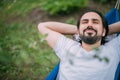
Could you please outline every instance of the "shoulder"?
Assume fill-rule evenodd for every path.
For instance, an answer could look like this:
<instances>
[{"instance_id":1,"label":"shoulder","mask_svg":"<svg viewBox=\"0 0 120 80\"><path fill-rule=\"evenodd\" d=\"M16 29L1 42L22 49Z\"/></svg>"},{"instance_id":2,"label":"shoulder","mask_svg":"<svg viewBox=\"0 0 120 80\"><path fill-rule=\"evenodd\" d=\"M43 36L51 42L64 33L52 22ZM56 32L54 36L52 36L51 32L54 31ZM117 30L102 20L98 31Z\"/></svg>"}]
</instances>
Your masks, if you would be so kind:
<instances>
[{"instance_id":1,"label":"shoulder","mask_svg":"<svg viewBox=\"0 0 120 80\"><path fill-rule=\"evenodd\" d=\"M109 39L109 42L105 43L108 45L112 45L115 46L120 45L120 35L117 35L119 36L112 38L114 39Z\"/></svg>"},{"instance_id":2,"label":"shoulder","mask_svg":"<svg viewBox=\"0 0 120 80\"><path fill-rule=\"evenodd\" d=\"M80 44L80 43L74 40L63 35L61 35L56 44L55 48L54 49L56 50L69 49L69 48L74 46Z\"/></svg>"}]
</instances>

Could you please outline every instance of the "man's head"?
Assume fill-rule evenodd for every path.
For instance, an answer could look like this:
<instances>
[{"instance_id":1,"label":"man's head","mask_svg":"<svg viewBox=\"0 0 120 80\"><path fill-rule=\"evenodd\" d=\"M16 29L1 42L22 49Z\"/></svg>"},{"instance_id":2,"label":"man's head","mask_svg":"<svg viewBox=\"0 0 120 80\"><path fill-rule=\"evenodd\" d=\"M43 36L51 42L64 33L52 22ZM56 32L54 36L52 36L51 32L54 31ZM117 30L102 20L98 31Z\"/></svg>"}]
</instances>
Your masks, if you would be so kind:
<instances>
[{"instance_id":1,"label":"man's head","mask_svg":"<svg viewBox=\"0 0 120 80\"><path fill-rule=\"evenodd\" d=\"M80 17L77 24L77 29L78 27L80 37L82 41L88 44L93 44L99 41L101 41L101 44L104 44L106 42L105 39L106 35L107 36L109 29L108 31L108 26L107 22L105 18L102 14L102 13L99 12L95 10L89 10L85 12L80 16Z\"/></svg>"}]
</instances>

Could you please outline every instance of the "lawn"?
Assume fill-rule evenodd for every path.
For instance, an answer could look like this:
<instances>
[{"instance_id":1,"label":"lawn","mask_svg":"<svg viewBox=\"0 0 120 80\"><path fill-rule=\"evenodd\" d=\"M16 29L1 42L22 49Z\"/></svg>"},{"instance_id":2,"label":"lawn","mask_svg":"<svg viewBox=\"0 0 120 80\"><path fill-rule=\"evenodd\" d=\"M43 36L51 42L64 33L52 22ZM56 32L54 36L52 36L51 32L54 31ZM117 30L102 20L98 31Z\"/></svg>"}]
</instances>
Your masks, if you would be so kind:
<instances>
[{"instance_id":1,"label":"lawn","mask_svg":"<svg viewBox=\"0 0 120 80\"><path fill-rule=\"evenodd\" d=\"M37 26L38 24L32 21L34 20L30 19L30 21L27 16L35 7L39 7L40 0L35 0L37 1L31 0L20 0L18 1L14 0L10 0L12 1L8 1L1 6L0 7L0 29L0 69L0 76L1 80L39 80L37 79L43 80L50 71L58 61L58 59L54 53L48 46L45 41L41 41L42 38L44 38L44 36L40 35L38 31Z\"/></svg>"}]
</instances>

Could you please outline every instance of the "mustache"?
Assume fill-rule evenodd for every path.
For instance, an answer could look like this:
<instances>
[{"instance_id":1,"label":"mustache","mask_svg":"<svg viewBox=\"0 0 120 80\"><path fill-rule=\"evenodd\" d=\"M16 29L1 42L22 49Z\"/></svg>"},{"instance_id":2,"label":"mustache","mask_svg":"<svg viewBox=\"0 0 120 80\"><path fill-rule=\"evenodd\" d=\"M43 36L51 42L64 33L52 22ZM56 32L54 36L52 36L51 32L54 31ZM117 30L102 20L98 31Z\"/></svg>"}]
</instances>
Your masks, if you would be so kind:
<instances>
[{"instance_id":1,"label":"mustache","mask_svg":"<svg viewBox=\"0 0 120 80\"><path fill-rule=\"evenodd\" d=\"M89 26L85 29L84 28L84 32L87 30L92 30L96 32L97 32L95 29Z\"/></svg>"}]
</instances>

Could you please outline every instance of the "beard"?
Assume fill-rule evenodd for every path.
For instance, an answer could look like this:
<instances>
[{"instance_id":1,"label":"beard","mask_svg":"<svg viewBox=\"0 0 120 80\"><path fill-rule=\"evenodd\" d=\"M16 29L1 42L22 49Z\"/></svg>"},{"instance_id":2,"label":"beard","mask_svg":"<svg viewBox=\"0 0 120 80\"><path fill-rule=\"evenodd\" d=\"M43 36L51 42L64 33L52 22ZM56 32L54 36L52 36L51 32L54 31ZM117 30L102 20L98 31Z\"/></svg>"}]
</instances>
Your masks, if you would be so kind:
<instances>
[{"instance_id":1,"label":"beard","mask_svg":"<svg viewBox=\"0 0 120 80\"><path fill-rule=\"evenodd\" d=\"M97 35L97 31L95 29L91 28L89 28L85 29L83 32L83 36L81 33L80 36L81 40L86 43L91 45L92 44L96 43L97 42L101 39L101 38L102 37ZM96 35L92 36L92 33L88 33L88 35L86 37L85 32L87 30L92 30L96 33L94 34Z\"/></svg>"}]
</instances>

